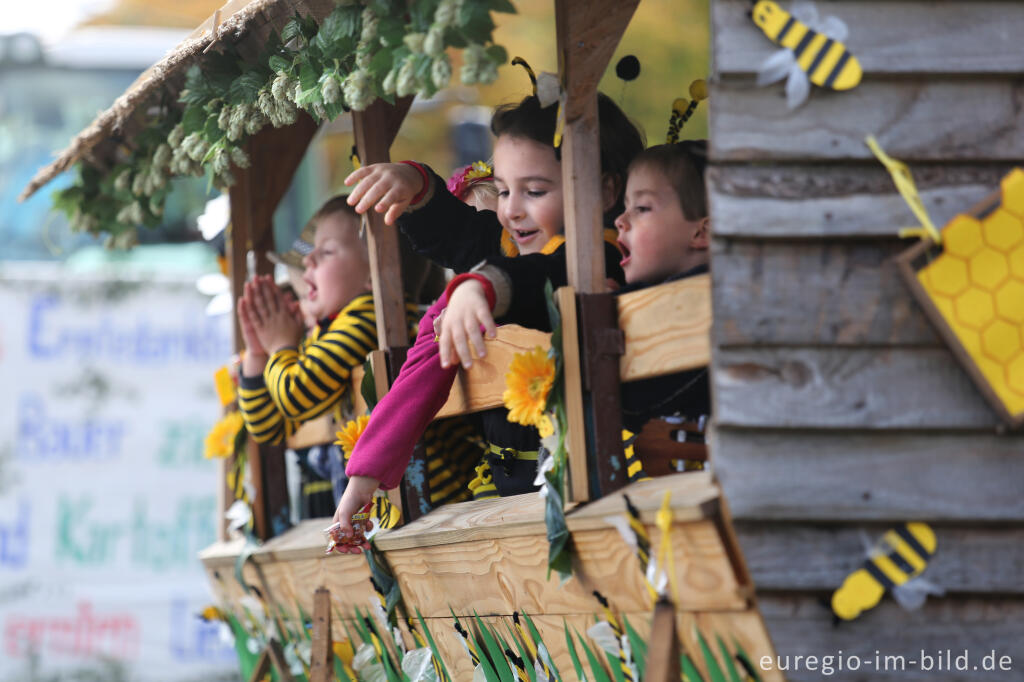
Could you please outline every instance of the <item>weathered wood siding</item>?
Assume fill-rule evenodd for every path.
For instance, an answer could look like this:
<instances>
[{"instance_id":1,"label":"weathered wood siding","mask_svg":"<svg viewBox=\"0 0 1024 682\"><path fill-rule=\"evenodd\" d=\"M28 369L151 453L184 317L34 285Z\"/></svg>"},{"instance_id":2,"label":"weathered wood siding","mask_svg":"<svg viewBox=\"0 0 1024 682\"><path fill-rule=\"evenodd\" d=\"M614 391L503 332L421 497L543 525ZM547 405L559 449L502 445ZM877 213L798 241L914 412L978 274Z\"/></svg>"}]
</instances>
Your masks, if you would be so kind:
<instances>
[{"instance_id":1,"label":"weathered wood siding","mask_svg":"<svg viewBox=\"0 0 1024 682\"><path fill-rule=\"evenodd\" d=\"M846 44L865 68L862 84L846 94L813 89L805 106L788 111L781 83L759 89L753 81L760 63L776 49L747 18L748 1L715 0L711 3L714 74L710 100L711 167L708 175L713 225L713 392L716 421L712 457L730 506L769 631L779 655L854 655L874 662L875 651L906 657L905 670L844 672L841 680L975 680L980 671L921 671L920 651L970 650L972 666L991 650L1014 657L1013 672L987 673L991 679L1021 679L1024 657L1021 617L1024 612L1024 436L1001 433L1000 421L954 360L900 280L892 258L910 243L896 238L897 228L913 225L915 219L863 142L873 133L888 153L910 164L928 212L939 226L990 194L1011 166L1024 163L1024 2L818 1L819 14L839 16L850 27ZM852 623L834 627L826 599L864 559L861 535L874 539L894 521L928 520L936 531L939 547L926 576L948 591L917 612L902 611L890 598ZM821 680L820 669L786 672L789 680Z\"/></svg>"}]
</instances>

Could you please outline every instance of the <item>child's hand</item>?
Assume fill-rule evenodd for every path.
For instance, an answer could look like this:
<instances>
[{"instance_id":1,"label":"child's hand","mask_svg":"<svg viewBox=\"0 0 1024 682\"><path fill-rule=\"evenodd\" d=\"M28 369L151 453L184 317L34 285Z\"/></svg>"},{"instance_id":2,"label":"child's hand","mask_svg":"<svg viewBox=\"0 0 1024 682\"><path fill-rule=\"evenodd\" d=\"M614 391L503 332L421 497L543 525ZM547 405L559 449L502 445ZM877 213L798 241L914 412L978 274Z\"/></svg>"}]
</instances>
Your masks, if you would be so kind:
<instances>
[{"instance_id":1,"label":"child's hand","mask_svg":"<svg viewBox=\"0 0 1024 682\"><path fill-rule=\"evenodd\" d=\"M356 213L363 214L372 207L379 213L385 213L385 224L392 225L409 205L412 199L423 190L423 180L419 172L413 167L407 164L395 163L378 163L360 167L344 179L345 186L356 185L348 197L347 203L355 207Z\"/></svg>"},{"instance_id":2,"label":"child's hand","mask_svg":"<svg viewBox=\"0 0 1024 682\"><path fill-rule=\"evenodd\" d=\"M248 377L255 376L262 373L268 359L268 353L259 341L252 319L253 318L251 292L252 283L247 281L243 292L243 296L239 298L237 306L239 325L245 347L245 352L242 362L242 375Z\"/></svg>"},{"instance_id":3,"label":"child's hand","mask_svg":"<svg viewBox=\"0 0 1024 682\"><path fill-rule=\"evenodd\" d=\"M302 336L302 321L295 316L294 307L277 287L270 276L261 276L246 285L245 306L256 338L269 355L285 347L297 345Z\"/></svg>"},{"instance_id":4,"label":"child's hand","mask_svg":"<svg viewBox=\"0 0 1024 682\"><path fill-rule=\"evenodd\" d=\"M442 367L448 368L460 360L465 368L472 367L471 343L477 357L483 358L486 353L481 327L485 329L487 338L496 338L496 328L483 286L478 281L468 280L459 285L451 294L440 324L439 353Z\"/></svg>"},{"instance_id":5,"label":"child's hand","mask_svg":"<svg viewBox=\"0 0 1024 682\"><path fill-rule=\"evenodd\" d=\"M350 537L354 534L351 522L352 516L361 510L372 498L379 485L379 481L371 477L355 475L349 478L345 490L332 520L341 525L341 534ZM344 553L359 553L368 548L368 542L361 545L337 545L334 550Z\"/></svg>"}]
</instances>

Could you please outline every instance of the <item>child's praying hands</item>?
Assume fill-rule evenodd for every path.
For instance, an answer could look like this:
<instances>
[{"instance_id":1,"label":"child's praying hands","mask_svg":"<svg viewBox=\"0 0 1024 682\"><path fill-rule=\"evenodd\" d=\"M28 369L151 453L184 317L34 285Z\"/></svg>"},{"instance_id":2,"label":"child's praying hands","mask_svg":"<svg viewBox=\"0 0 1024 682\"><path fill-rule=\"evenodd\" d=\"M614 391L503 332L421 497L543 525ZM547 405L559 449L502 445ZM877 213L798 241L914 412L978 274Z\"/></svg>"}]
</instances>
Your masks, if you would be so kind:
<instances>
[{"instance_id":1,"label":"child's praying hands","mask_svg":"<svg viewBox=\"0 0 1024 682\"><path fill-rule=\"evenodd\" d=\"M259 276L246 284L243 296L239 303L240 325L248 347L250 334L266 354L272 354L283 348L297 346L303 335L303 324L297 302L289 300L280 290L269 276Z\"/></svg>"}]
</instances>

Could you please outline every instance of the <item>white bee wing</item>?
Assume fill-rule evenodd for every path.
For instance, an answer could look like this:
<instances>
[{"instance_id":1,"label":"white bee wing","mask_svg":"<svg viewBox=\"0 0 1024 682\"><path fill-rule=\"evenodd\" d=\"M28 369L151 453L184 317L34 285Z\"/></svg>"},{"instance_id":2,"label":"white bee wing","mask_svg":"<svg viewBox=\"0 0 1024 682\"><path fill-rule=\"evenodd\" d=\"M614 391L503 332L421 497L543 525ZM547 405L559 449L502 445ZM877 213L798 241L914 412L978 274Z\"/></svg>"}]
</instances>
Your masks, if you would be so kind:
<instances>
[{"instance_id":1,"label":"white bee wing","mask_svg":"<svg viewBox=\"0 0 1024 682\"><path fill-rule=\"evenodd\" d=\"M401 664L402 672L408 677L411 682L436 682L437 676L433 668L432 653L429 648L421 648L408 652L403 656Z\"/></svg>"},{"instance_id":2,"label":"white bee wing","mask_svg":"<svg viewBox=\"0 0 1024 682\"><path fill-rule=\"evenodd\" d=\"M848 36L848 27L842 20L834 16L829 16L824 18L821 24L820 32L838 42L844 42Z\"/></svg>"},{"instance_id":3,"label":"white bee wing","mask_svg":"<svg viewBox=\"0 0 1024 682\"><path fill-rule=\"evenodd\" d=\"M486 674L482 665L479 665L474 669L473 682L487 682L487 678Z\"/></svg>"},{"instance_id":4,"label":"white bee wing","mask_svg":"<svg viewBox=\"0 0 1024 682\"><path fill-rule=\"evenodd\" d=\"M617 656L619 645L619 641L611 626L607 621L601 620L594 625L587 629L586 634L602 649L607 652Z\"/></svg>"},{"instance_id":5,"label":"white bee wing","mask_svg":"<svg viewBox=\"0 0 1024 682\"><path fill-rule=\"evenodd\" d=\"M790 14L797 20L805 24L813 29L818 30L818 12L816 7L813 2L802 1L798 1L793 3L790 9Z\"/></svg>"},{"instance_id":6,"label":"white bee wing","mask_svg":"<svg viewBox=\"0 0 1024 682\"><path fill-rule=\"evenodd\" d=\"M789 78L786 79L786 105L791 109L795 109L802 104L807 101L807 96L811 91L811 82L804 70L800 68L800 65L794 62L792 67L789 70Z\"/></svg>"},{"instance_id":7,"label":"white bee wing","mask_svg":"<svg viewBox=\"0 0 1024 682\"><path fill-rule=\"evenodd\" d=\"M775 52L762 63L757 75L757 85L762 86L777 82L782 79L789 73L791 68L796 62L795 57L792 51L788 49L783 49Z\"/></svg>"},{"instance_id":8,"label":"white bee wing","mask_svg":"<svg viewBox=\"0 0 1024 682\"><path fill-rule=\"evenodd\" d=\"M892 589L892 595L904 610L915 610L921 608L929 594L939 596L944 594L943 588L921 577L917 577L909 580L902 584Z\"/></svg>"},{"instance_id":9,"label":"white bee wing","mask_svg":"<svg viewBox=\"0 0 1024 682\"><path fill-rule=\"evenodd\" d=\"M638 546L638 542L636 534L626 517L621 515L604 516L605 521L616 528L627 545L635 551Z\"/></svg>"}]
</instances>

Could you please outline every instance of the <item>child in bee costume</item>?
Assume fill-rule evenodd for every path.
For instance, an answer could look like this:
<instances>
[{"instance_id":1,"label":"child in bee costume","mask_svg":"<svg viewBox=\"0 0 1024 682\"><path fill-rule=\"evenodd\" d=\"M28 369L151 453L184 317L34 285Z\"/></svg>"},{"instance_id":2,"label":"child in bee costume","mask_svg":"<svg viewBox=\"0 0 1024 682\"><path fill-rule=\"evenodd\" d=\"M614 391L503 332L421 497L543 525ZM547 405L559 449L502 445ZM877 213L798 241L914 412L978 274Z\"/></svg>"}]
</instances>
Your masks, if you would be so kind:
<instances>
[{"instance_id":1,"label":"child in bee costume","mask_svg":"<svg viewBox=\"0 0 1024 682\"><path fill-rule=\"evenodd\" d=\"M349 420L347 394L352 369L364 362L367 354L378 346L367 247L361 232L361 218L342 195L329 200L309 221L313 229L313 248L303 257L304 279L309 288L303 308L285 299L269 277L261 277L247 284L238 305L239 322L246 348L239 391L239 407L249 432L257 442L279 444L294 433L301 424L329 413L340 426ZM454 472L449 463L479 456L479 448L465 436L472 431L468 424L446 424L431 432L428 457L435 468ZM329 443L317 448L321 460L314 463L321 472L329 472L334 486L334 503L343 495L345 483L340 449ZM303 340L304 312L318 322ZM407 318L412 328L420 312L412 304L406 306ZM449 501L432 497L431 504ZM465 482L453 488L465 489Z\"/></svg>"},{"instance_id":2,"label":"child in bee costume","mask_svg":"<svg viewBox=\"0 0 1024 682\"><path fill-rule=\"evenodd\" d=\"M334 518L344 524L378 485L387 488L396 486L409 460L410 444L446 401L458 368L441 354L437 331L449 317L450 293L467 281L483 280L474 267L483 261L503 263L512 268L521 263L539 275L536 283L541 293L548 278L557 286L566 283L559 151L552 145L557 124L557 105L543 106L536 94L515 105L499 108L491 122L496 138L494 157L498 199L498 212L474 210L445 189L444 180L418 164L376 164L357 171L348 180L359 183L351 195L358 199L357 210L375 209L385 213L385 222L397 220L417 252L458 273L442 300L420 324L419 336L390 392L376 408L365 433L356 445L347 469L351 482ZM539 436L535 428L510 423L503 408L483 414L483 429L490 444L487 457L491 475L482 469L480 484L492 483L499 494L515 494L535 490ZM642 149L642 137L621 110L606 96L599 96L599 113L602 169L608 180L607 207L614 216L629 161ZM503 320L543 330L549 327L545 306L510 311ZM611 241L604 246L608 275L621 279L618 250ZM367 488L360 492L352 484Z\"/></svg>"}]
</instances>

